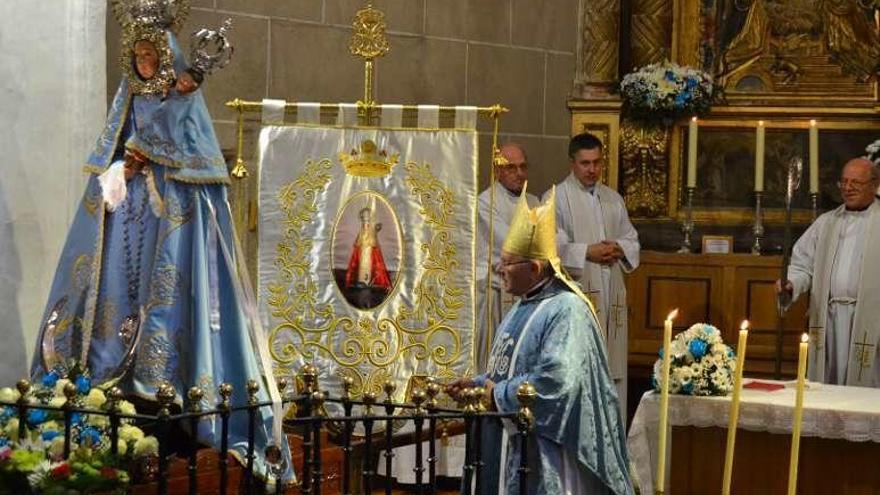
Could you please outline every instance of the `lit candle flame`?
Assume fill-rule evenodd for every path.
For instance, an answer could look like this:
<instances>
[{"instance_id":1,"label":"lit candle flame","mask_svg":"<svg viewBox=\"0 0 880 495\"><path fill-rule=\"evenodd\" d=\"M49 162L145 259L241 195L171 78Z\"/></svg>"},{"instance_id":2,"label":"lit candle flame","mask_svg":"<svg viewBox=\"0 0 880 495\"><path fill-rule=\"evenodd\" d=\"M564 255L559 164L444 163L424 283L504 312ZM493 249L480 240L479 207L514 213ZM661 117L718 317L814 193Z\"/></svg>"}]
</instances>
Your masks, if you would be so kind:
<instances>
[{"instance_id":1,"label":"lit candle flame","mask_svg":"<svg viewBox=\"0 0 880 495\"><path fill-rule=\"evenodd\" d=\"M697 122L698 120L699 119L695 116L693 116L691 120L694 122Z\"/></svg>"},{"instance_id":2,"label":"lit candle flame","mask_svg":"<svg viewBox=\"0 0 880 495\"><path fill-rule=\"evenodd\" d=\"M817 125L817 121L815 119L811 119L810 121L810 125L812 126L816 126Z\"/></svg>"},{"instance_id":3,"label":"lit candle flame","mask_svg":"<svg viewBox=\"0 0 880 495\"><path fill-rule=\"evenodd\" d=\"M809 336L807 333L803 333L801 338L801 342L803 343L807 343L809 340Z\"/></svg>"},{"instance_id":4,"label":"lit candle flame","mask_svg":"<svg viewBox=\"0 0 880 495\"><path fill-rule=\"evenodd\" d=\"M743 320L740 327L741 330L746 330L746 332L749 328L749 322L746 318L746 320Z\"/></svg>"},{"instance_id":5,"label":"lit candle flame","mask_svg":"<svg viewBox=\"0 0 880 495\"><path fill-rule=\"evenodd\" d=\"M668 320L672 320L676 318L679 312L678 307L671 312L668 315L666 319Z\"/></svg>"},{"instance_id":6,"label":"lit candle flame","mask_svg":"<svg viewBox=\"0 0 880 495\"><path fill-rule=\"evenodd\" d=\"M764 126L765 124L763 120L759 120L758 123L759 126Z\"/></svg>"}]
</instances>

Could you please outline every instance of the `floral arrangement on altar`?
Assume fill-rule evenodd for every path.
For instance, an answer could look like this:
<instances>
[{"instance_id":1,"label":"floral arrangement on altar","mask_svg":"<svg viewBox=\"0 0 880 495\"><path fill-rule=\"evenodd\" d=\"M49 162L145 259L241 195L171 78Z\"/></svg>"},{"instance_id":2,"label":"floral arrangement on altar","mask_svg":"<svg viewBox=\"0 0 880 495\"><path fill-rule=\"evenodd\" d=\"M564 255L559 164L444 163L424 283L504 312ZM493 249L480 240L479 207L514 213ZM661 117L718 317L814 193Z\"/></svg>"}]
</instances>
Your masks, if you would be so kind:
<instances>
[{"instance_id":1,"label":"floral arrangement on altar","mask_svg":"<svg viewBox=\"0 0 880 495\"><path fill-rule=\"evenodd\" d=\"M732 392L736 363L735 355L732 349L723 342L719 330L714 326L703 323L697 323L675 336L670 345L671 352L669 392L687 395L710 396L722 396ZM652 383L656 390L660 390L662 375L663 348L659 351L660 358L655 362Z\"/></svg>"},{"instance_id":2,"label":"floral arrangement on altar","mask_svg":"<svg viewBox=\"0 0 880 495\"><path fill-rule=\"evenodd\" d=\"M620 89L624 104L624 109L630 117L643 121L652 122L660 121L667 125L678 119L695 115L700 116L708 112L718 93L711 75L698 69L682 66L666 61L645 66L625 75L620 84Z\"/></svg>"},{"instance_id":3,"label":"floral arrangement on altar","mask_svg":"<svg viewBox=\"0 0 880 495\"><path fill-rule=\"evenodd\" d=\"M880 165L880 138L866 147L866 158L874 162L875 164Z\"/></svg>"},{"instance_id":4,"label":"floral arrangement on altar","mask_svg":"<svg viewBox=\"0 0 880 495\"><path fill-rule=\"evenodd\" d=\"M96 493L123 493L131 480L127 468L157 457L159 444L155 437L146 435L128 419L121 418L118 429L117 456L111 454L111 427L109 415L71 412L70 456L64 458L65 420L62 408L68 400L65 391L74 398L75 407L89 410L110 412L111 403L101 389L92 387L88 373L72 371L68 374L53 370L44 376L41 382L33 387L3 388L0 391L0 417L0 485L20 493L63 494ZM116 404L118 414L132 416L136 414L135 405L121 399ZM20 390L25 390L24 402L28 407L25 418L19 418ZM32 406L43 406L53 409L37 409Z\"/></svg>"}]
</instances>

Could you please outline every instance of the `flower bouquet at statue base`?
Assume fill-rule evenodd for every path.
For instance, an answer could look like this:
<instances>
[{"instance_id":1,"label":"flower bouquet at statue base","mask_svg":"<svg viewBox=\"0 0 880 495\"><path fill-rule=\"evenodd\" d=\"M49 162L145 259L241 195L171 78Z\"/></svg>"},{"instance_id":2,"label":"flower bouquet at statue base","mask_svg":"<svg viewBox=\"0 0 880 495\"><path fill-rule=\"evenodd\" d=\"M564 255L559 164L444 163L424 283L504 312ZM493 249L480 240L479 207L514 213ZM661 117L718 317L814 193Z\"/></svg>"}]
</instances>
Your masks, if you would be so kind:
<instances>
[{"instance_id":1,"label":"flower bouquet at statue base","mask_svg":"<svg viewBox=\"0 0 880 495\"><path fill-rule=\"evenodd\" d=\"M732 349L723 342L719 330L710 324L698 323L675 336L670 345L670 374L669 393L702 396L724 396L732 392L736 365L736 358ZM661 390L662 381L663 349L660 349L660 358L655 362L652 383L655 390Z\"/></svg>"},{"instance_id":2,"label":"flower bouquet at statue base","mask_svg":"<svg viewBox=\"0 0 880 495\"><path fill-rule=\"evenodd\" d=\"M33 387L21 381L16 389L0 388L0 485L10 493L71 494L102 493L124 493L131 482L130 469L149 462L158 456L158 440L154 437L148 436L127 417L120 418L117 435L116 455L112 454L110 417L99 412L109 413L111 404L103 390L92 386L88 373L78 366L50 371ZM65 416L63 409L68 402L68 397L72 397L70 406L95 413L70 412L70 455L64 458ZM134 416L136 412L133 404L124 400L115 402L116 412L123 416ZM23 405L27 413L23 418L18 415Z\"/></svg>"},{"instance_id":3,"label":"flower bouquet at statue base","mask_svg":"<svg viewBox=\"0 0 880 495\"><path fill-rule=\"evenodd\" d=\"M626 116L646 124L660 124L668 126L683 117L700 116L708 113L712 104L721 92L715 85L712 76L700 70L667 62L651 64L638 69L624 76L620 84L620 92L624 105L623 109Z\"/></svg>"}]
</instances>

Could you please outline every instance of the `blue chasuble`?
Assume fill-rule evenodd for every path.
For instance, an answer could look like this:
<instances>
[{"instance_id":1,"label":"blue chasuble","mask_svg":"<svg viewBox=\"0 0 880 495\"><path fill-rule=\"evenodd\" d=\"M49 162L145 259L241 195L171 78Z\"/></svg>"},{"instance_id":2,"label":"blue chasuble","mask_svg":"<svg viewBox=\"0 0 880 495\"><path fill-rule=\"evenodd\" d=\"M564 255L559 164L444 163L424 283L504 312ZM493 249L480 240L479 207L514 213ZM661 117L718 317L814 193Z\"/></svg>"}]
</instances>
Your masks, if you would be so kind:
<instances>
[{"instance_id":1,"label":"blue chasuble","mask_svg":"<svg viewBox=\"0 0 880 495\"><path fill-rule=\"evenodd\" d=\"M247 405L246 381L253 378L261 384L258 400L269 401L266 379L272 379L269 365L259 355L254 294L245 290L231 212L227 199L228 174L201 91L181 95L172 88L166 96L132 94L124 78L115 97L103 131L84 169L91 174L59 261L44 317L44 324L32 366L32 376L41 377L54 362L85 361L96 384L120 386L127 394L153 400L158 386L166 382L174 387L179 405L192 385L204 389L203 408L215 408L221 399L217 391L221 382L233 385L232 407ZM127 183L126 200L113 211L106 209L98 176L130 152L146 159L147 174L138 174ZM256 471L265 476L264 448L271 442L272 410L264 407L260 411L256 436ZM229 449L244 462L246 452L248 428L246 412L231 415ZM212 415L199 422L198 439L219 448L221 440L220 419ZM166 32L178 75L188 67L175 36ZM125 319L137 314L139 333L125 330ZM287 463L287 479L292 478L287 441L281 444Z\"/></svg>"},{"instance_id":2,"label":"blue chasuble","mask_svg":"<svg viewBox=\"0 0 880 495\"><path fill-rule=\"evenodd\" d=\"M494 400L500 412L517 412L520 406L516 394L518 388L525 380L535 387L537 394L533 409L536 424L528 440L528 494L563 494L564 479L576 477L608 493L627 495L633 493L625 445L624 425L620 416L616 389L609 373L606 354L597 322L586 304L559 281L554 279L536 293L517 302L499 325L485 374L475 380L482 385L487 378L495 383ZM513 424L488 420L484 423L481 441L483 463L482 486L476 489L479 494L519 494L517 470L520 462L520 442Z\"/></svg>"}]
</instances>

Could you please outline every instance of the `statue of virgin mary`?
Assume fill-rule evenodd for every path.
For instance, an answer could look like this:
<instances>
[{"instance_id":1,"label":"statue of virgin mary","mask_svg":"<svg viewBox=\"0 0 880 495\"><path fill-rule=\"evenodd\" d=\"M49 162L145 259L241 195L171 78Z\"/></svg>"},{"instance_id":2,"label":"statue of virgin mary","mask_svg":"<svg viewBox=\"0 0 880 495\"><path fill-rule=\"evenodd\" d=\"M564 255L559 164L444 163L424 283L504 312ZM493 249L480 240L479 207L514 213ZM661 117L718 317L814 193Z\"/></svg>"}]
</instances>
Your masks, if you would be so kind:
<instances>
[{"instance_id":1,"label":"statue of virgin mary","mask_svg":"<svg viewBox=\"0 0 880 495\"><path fill-rule=\"evenodd\" d=\"M261 384L260 401L278 397L268 356L257 319L253 293L247 290L227 196L228 172L199 86L206 74L226 62L231 51L224 31L201 31L203 45L220 46L219 52L195 51L192 65L187 62L172 29L182 23L186 3L178 0L115 0L114 9L123 26L122 67L125 75L118 88L103 131L84 166L90 176L57 267L32 367L33 377L76 363L87 369L95 384L118 385L129 395L152 401L159 387L172 385L179 405L192 385L204 390L203 407L214 408L220 400L216 391L223 382L233 385L232 406L247 404L247 381L252 378ZM289 456L287 444L271 437L279 425L269 408L263 408L256 436L257 470L266 474L264 448L274 442ZM244 459L247 443L247 414L232 414L229 447ZM220 419L206 418L199 423L198 439L217 447L221 441Z\"/></svg>"}]
</instances>

